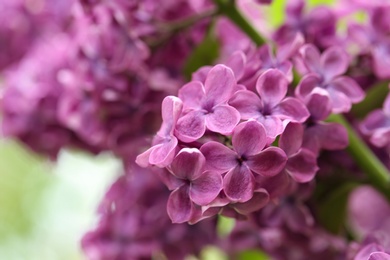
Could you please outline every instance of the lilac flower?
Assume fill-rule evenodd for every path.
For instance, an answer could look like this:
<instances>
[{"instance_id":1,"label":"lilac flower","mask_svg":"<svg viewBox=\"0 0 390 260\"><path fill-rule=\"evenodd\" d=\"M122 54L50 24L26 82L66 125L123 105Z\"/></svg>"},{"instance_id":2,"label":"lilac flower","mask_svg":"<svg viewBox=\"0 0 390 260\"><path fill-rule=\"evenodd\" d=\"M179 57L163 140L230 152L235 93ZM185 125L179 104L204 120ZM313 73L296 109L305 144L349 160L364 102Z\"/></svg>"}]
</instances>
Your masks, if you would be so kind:
<instances>
[{"instance_id":1,"label":"lilac flower","mask_svg":"<svg viewBox=\"0 0 390 260\"><path fill-rule=\"evenodd\" d=\"M305 4L306 2L302 0L294 0L288 2L286 10L287 15L286 22L278 29L274 35L274 39L279 43L284 43L289 42L299 34L303 35L306 42L311 43L322 49L334 44L336 40L336 15L332 10L326 7L322 6L313 9L307 14L304 13Z\"/></svg>"},{"instance_id":2,"label":"lilac flower","mask_svg":"<svg viewBox=\"0 0 390 260\"><path fill-rule=\"evenodd\" d=\"M286 162L286 157L283 151L276 147L271 147L267 148L263 151L267 141L264 127L255 121L250 121L239 124L235 129L233 133L232 140L233 150L217 142L208 142L201 147L201 151L204 155L206 159L206 170L215 171L221 173L227 173L224 177L224 191L227 197L233 202L246 202L252 198L255 187L255 181L253 172L264 176L272 176L277 174L283 169Z\"/></svg>"},{"instance_id":3,"label":"lilac flower","mask_svg":"<svg viewBox=\"0 0 390 260\"><path fill-rule=\"evenodd\" d=\"M285 170L296 182L303 183L311 181L314 177L319 168L317 166L316 154L309 150L302 147L304 129L302 125L297 123L289 123L280 138L279 143L279 147L284 150L288 158Z\"/></svg>"},{"instance_id":4,"label":"lilac flower","mask_svg":"<svg viewBox=\"0 0 390 260\"><path fill-rule=\"evenodd\" d=\"M168 96L163 100L162 107L162 113L163 121L160 129L154 138L153 142L153 146L143 153L137 157L136 162L139 166L145 167L149 164L156 165L160 167L166 167L174 160L175 152L178 142L177 138L173 134L174 129L179 116L182 110L183 105L181 100L177 98L172 96Z\"/></svg>"},{"instance_id":5,"label":"lilac flower","mask_svg":"<svg viewBox=\"0 0 390 260\"><path fill-rule=\"evenodd\" d=\"M234 96L230 99L229 104L236 108L240 113L242 119L255 119L264 125L267 135L267 143L271 143L276 137L283 132L283 121L299 122L303 122L308 118L309 114L306 108L302 102L295 98L289 97L285 98L288 86L288 82L284 75L279 71L275 69L270 69L259 77L256 84L256 89L259 96L252 92L244 90L236 92Z\"/></svg>"},{"instance_id":6,"label":"lilac flower","mask_svg":"<svg viewBox=\"0 0 390 260\"><path fill-rule=\"evenodd\" d=\"M364 134L369 136L371 143L378 147L384 147L390 145L390 94L388 94L384 103L382 109L378 109L370 112L361 124L361 129Z\"/></svg>"},{"instance_id":7,"label":"lilac flower","mask_svg":"<svg viewBox=\"0 0 390 260\"><path fill-rule=\"evenodd\" d=\"M220 173L208 171L204 172L205 163L206 161L203 155L199 150L192 148L183 148L177 155L169 167L170 171L176 180L171 183L175 183L174 190L169 197L167 207L168 214L170 217L173 223L181 223L190 221L194 213L194 203L201 206L207 205L214 200L222 189L222 177Z\"/></svg>"},{"instance_id":8,"label":"lilac flower","mask_svg":"<svg viewBox=\"0 0 390 260\"><path fill-rule=\"evenodd\" d=\"M326 90L329 94L333 114L334 113L348 112L350 109L353 103L358 103L363 99L365 94L358 84L352 79L346 76L340 76L345 73L348 67L348 57L345 51L338 47L333 47L329 48L321 55L314 45L305 45L302 49L303 60L309 73L303 77L296 89L295 93L299 98L303 99L311 93L316 88L321 88Z\"/></svg>"},{"instance_id":9,"label":"lilac flower","mask_svg":"<svg viewBox=\"0 0 390 260\"><path fill-rule=\"evenodd\" d=\"M218 65L209 71L204 84L198 81L191 82L182 87L179 92L179 97L183 102L183 114L179 119L176 126L175 134L182 142L191 142L196 140L204 135L206 128L211 131L223 134L230 134L239 121L240 117L238 111L226 103L233 93L236 83L232 70L224 65Z\"/></svg>"},{"instance_id":10,"label":"lilac flower","mask_svg":"<svg viewBox=\"0 0 390 260\"><path fill-rule=\"evenodd\" d=\"M348 33L349 39L353 41L357 46L362 54L369 54L373 61L372 68L367 68L373 71L376 76L381 79L390 77L389 63L390 55L390 38L387 36L390 31L388 16L390 10L390 6L383 4L378 5L371 9L369 13L369 21L368 25L354 24L350 24L348 28Z\"/></svg>"},{"instance_id":11,"label":"lilac flower","mask_svg":"<svg viewBox=\"0 0 390 260\"><path fill-rule=\"evenodd\" d=\"M322 89L318 89L313 91L310 95L305 98L305 103L311 115L307 127L305 128L302 147L308 149L318 156L321 149L330 150L340 150L345 148L348 144L348 135L346 129L342 125L335 123L326 123L321 121L324 120L328 117L331 112L330 98L328 93Z\"/></svg>"}]
</instances>

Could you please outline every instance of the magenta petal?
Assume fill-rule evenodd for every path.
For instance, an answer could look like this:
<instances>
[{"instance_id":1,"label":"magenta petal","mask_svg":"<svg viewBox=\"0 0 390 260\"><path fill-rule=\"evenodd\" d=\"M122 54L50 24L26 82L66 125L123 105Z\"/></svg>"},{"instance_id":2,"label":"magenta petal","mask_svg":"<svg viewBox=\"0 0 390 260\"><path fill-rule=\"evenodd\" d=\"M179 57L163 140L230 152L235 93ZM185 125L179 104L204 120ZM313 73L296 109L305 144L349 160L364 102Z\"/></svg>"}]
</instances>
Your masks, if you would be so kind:
<instances>
[{"instance_id":1,"label":"magenta petal","mask_svg":"<svg viewBox=\"0 0 390 260\"><path fill-rule=\"evenodd\" d=\"M325 50L320 59L321 65L325 79L325 81L329 80L337 76L345 73L347 69L349 64L348 57L347 53L342 49L340 47L334 46Z\"/></svg>"},{"instance_id":2,"label":"magenta petal","mask_svg":"<svg viewBox=\"0 0 390 260\"><path fill-rule=\"evenodd\" d=\"M303 130L303 125L298 123L289 123L286 127L283 133L280 137L279 142L279 147L284 150L287 156L289 156L297 152L301 147L302 146L303 134L304 128Z\"/></svg>"},{"instance_id":3,"label":"magenta petal","mask_svg":"<svg viewBox=\"0 0 390 260\"><path fill-rule=\"evenodd\" d=\"M221 174L214 172L208 171L203 173L200 177L193 181L190 188L190 197L193 202L201 206L205 206L214 200L218 195L222 189L222 178Z\"/></svg>"},{"instance_id":4,"label":"magenta petal","mask_svg":"<svg viewBox=\"0 0 390 260\"><path fill-rule=\"evenodd\" d=\"M175 134L181 141L186 142L192 142L202 137L204 134L206 130L205 119L205 117L203 113L199 111L192 111L190 112L179 119L176 125Z\"/></svg>"},{"instance_id":5,"label":"magenta petal","mask_svg":"<svg viewBox=\"0 0 390 260\"><path fill-rule=\"evenodd\" d=\"M256 121L248 121L238 125L234 130L232 138L232 142L234 149L240 156L245 155L247 156L256 154L260 152L264 148L267 143L266 133L265 128L261 124Z\"/></svg>"},{"instance_id":6,"label":"magenta petal","mask_svg":"<svg viewBox=\"0 0 390 260\"><path fill-rule=\"evenodd\" d=\"M203 66L193 73L191 79L193 81L199 81L203 83L203 85L205 81L208 74L212 67L213 66Z\"/></svg>"},{"instance_id":7,"label":"magenta petal","mask_svg":"<svg viewBox=\"0 0 390 260\"><path fill-rule=\"evenodd\" d=\"M370 243L359 250L358 254L355 256L354 260L368 260L370 256L373 252L379 252L383 250L383 248L379 245L376 243Z\"/></svg>"},{"instance_id":8,"label":"magenta petal","mask_svg":"<svg viewBox=\"0 0 390 260\"><path fill-rule=\"evenodd\" d=\"M311 93L315 88L319 86L320 79L319 78L316 74L308 74L303 77L295 90L295 95L301 99L303 99Z\"/></svg>"},{"instance_id":9,"label":"magenta petal","mask_svg":"<svg viewBox=\"0 0 390 260\"><path fill-rule=\"evenodd\" d=\"M248 119L255 118L259 117L260 113L259 111L262 111L263 107L262 105L262 101L260 99L256 94L251 91L241 90L243 91L237 91L230 100L229 104L238 110L241 116L241 118L246 120Z\"/></svg>"},{"instance_id":10,"label":"magenta petal","mask_svg":"<svg viewBox=\"0 0 390 260\"><path fill-rule=\"evenodd\" d=\"M389 117L390 117L390 93L389 93L386 98L383 105L383 110L385 114Z\"/></svg>"},{"instance_id":11,"label":"magenta petal","mask_svg":"<svg viewBox=\"0 0 390 260\"><path fill-rule=\"evenodd\" d=\"M390 260L390 254L388 254L384 252L376 252L372 253L369 257L368 260Z\"/></svg>"},{"instance_id":12,"label":"magenta petal","mask_svg":"<svg viewBox=\"0 0 390 260\"><path fill-rule=\"evenodd\" d=\"M213 100L215 104L220 104L226 102L231 96L234 88L236 84L236 79L235 79L233 71L229 68L223 65L219 64L212 68L208 74L205 83L205 87L206 95L208 100Z\"/></svg>"},{"instance_id":13,"label":"magenta petal","mask_svg":"<svg viewBox=\"0 0 390 260\"><path fill-rule=\"evenodd\" d=\"M169 216L173 223L183 223L189 221L191 218L193 209L193 205L190 199L188 192L188 186L184 185L172 192L169 197L167 204L167 212Z\"/></svg>"},{"instance_id":14,"label":"magenta petal","mask_svg":"<svg viewBox=\"0 0 390 260\"><path fill-rule=\"evenodd\" d=\"M264 177L259 175L255 176L257 184L258 185L263 188L266 189L269 194L271 200L272 199L277 198L287 194L289 191L289 187L291 182L291 178L289 176L286 172L287 171L282 171L282 172L272 177Z\"/></svg>"},{"instance_id":15,"label":"magenta petal","mask_svg":"<svg viewBox=\"0 0 390 260\"><path fill-rule=\"evenodd\" d=\"M331 112L332 107L329 95L327 91L319 88L316 88L307 98L306 105L310 113L312 118L314 121L318 121L323 120L327 118Z\"/></svg>"},{"instance_id":16,"label":"magenta petal","mask_svg":"<svg viewBox=\"0 0 390 260\"><path fill-rule=\"evenodd\" d=\"M276 116L267 116L264 118L258 118L258 120L264 127L266 131L267 139L267 144L269 144L273 142L275 140L276 136L280 135L283 131L283 124L281 120Z\"/></svg>"},{"instance_id":17,"label":"magenta petal","mask_svg":"<svg viewBox=\"0 0 390 260\"><path fill-rule=\"evenodd\" d=\"M285 152L281 149L276 147L269 147L260 153L256 155L249 157L246 162L250 169L256 173L265 176L273 176L279 173L285 166L287 159Z\"/></svg>"},{"instance_id":18,"label":"magenta petal","mask_svg":"<svg viewBox=\"0 0 390 260\"><path fill-rule=\"evenodd\" d=\"M321 74L322 69L321 71L320 58L321 58L320 54L318 50L314 45L310 44L305 44L300 50L301 53L303 57L305 64L311 72L315 72L316 73Z\"/></svg>"},{"instance_id":19,"label":"magenta petal","mask_svg":"<svg viewBox=\"0 0 390 260\"><path fill-rule=\"evenodd\" d=\"M136 158L136 164L137 164L141 167L145 168L149 166L149 160L150 154L154 148L152 147L150 148L141 154L139 154Z\"/></svg>"},{"instance_id":20,"label":"magenta petal","mask_svg":"<svg viewBox=\"0 0 390 260\"><path fill-rule=\"evenodd\" d=\"M273 111L272 114L276 116L279 116L280 119L288 119L293 122L298 122L302 123L303 122L310 116L309 112L306 107L301 101L296 98L291 97L287 97L276 106Z\"/></svg>"},{"instance_id":21,"label":"magenta petal","mask_svg":"<svg viewBox=\"0 0 390 260\"><path fill-rule=\"evenodd\" d=\"M194 148L183 148L176 156L170 165L170 169L173 174L177 177L181 179L190 180L194 180L198 178L202 173L205 166L206 160L202 153L198 149Z\"/></svg>"},{"instance_id":22,"label":"magenta petal","mask_svg":"<svg viewBox=\"0 0 390 260\"><path fill-rule=\"evenodd\" d=\"M317 166L317 160L316 155L312 152L306 149L302 148L299 152L288 158L288 161L286 165L286 170L295 181L299 183L305 183L311 181L314 177L319 168Z\"/></svg>"},{"instance_id":23,"label":"magenta petal","mask_svg":"<svg viewBox=\"0 0 390 260\"><path fill-rule=\"evenodd\" d=\"M263 189L254 192L253 197L248 201L244 203L238 203L233 205L233 206L238 213L245 215L247 215L253 212L257 211L265 206L269 201L269 195L267 191Z\"/></svg>"},{"instance_id":24,"label":"magenta petal","mask_svg":"<svg viewBox=\"0 0 390 260\"><path fill-rule=\"evenodd\" d=\"M243 76L246 62L246 58L245 54L241 51L236 51L230 56L226 63L226 65L232 69L237 80L238 80Z\"/></svg>"},{"instance_id":25,"label":"magenta petal","mask_svg":"<svg viewBox=\"0 0 390 260\"><path fill-rule=\"evenodd\" d=\"M348 135L346 130L342 125L334 123L323 123L321 124L316 126L317 128L317 134L319 138L322 148L329 150L340 150L346 148L348 145Z\"/></svg>"},{"instance_id":26,"label":"magenta petal","mask_svg":"<svg viewBox=\"0 0 390 260\"><path fill-rule=\"evenodd\" d=\"M234 108L228 105L219 105L215 107L214 106L212 113L206 114L205 118L205 122L208 129L211 131L223 134L230 134L233 130L240 120L240 115L238 111Z\"/></svg>"},{"instance_id":27,"label":"magenta petal","mask_svg":"<svg viewBox=\"0 0 390 260\"><path fill-rule=\"evenodd\" d=\"M165 97L162 103L162 118L163 120L162 125L160 129L157 134L164 137L168 135L172 135L173 131L173 130L182 110L183 105L182 101L178 98L173 96L169 96Z\"/></svg>"},{"instance_id":28,"label":"magenta petal","mask_svg":"<svg viewBox=\"0 0 390 260\"><path fill-rule=\"evenodd\" d=\"M168 142L164 142L164 143L153 146L149 158L149 163L153 165L155 165L162 168L168 166L172 161L175 155L175 150L177 146L178 142L178 140L174 137L172 137Z\"/></svg>"},{"instance_id":29,"label":"magenta petal","mask_svg":"<svg viewBox=\"0 0 390 260\"><path fill-rule=\"evenodd\" d=\"M258 79L256 84L256 88L264 105L268 105L271 108L277 105L286 95L288 86L288 82L286 78L283 73L276 69L269 69L262 74Z\"/></svg>"},{"instance_id":30,"label":"magenta petal","mask_svg":"<svg viewBox=\"0 0 390 260\"><path fill-rule=\"evenodd\" d=\"M340 76L342 77L338 77L332 81L331 86L334 89L344 94L350 99L352 103L357 103L363 100L365 96L364 92L358 84L352 79L348 77Z\"/></svg>"},{"instance_id":31,"label":"magenta petal","mask_svg":"<svg viewBox=\"0 0 390 260\"><path fill-rule=\"evenodd\" d=\"M336 90L330 88L328 90L332 106L332 112L334 113L338 113L349 112L350 108L351 110L352 105L351 101L348 96L343 93Z\"/></svg>"},{"instance_id":32,"label":"magenta petal","mask_svg":"<svg viewBox=\"0 0 390 260\"><path fill-rule=\"evenodd\" d=\"M219 172L220 173L224 173L230 170L236 166L238 162L237 161L237 154L233 151L227 147L222 144L217 142L212 141L203 145L200 149L206 159L206 169Z\"/></svg>"},{"instance_id":33,"label":"magenta petal","mask_svg":"<svg viewBox=\"0 0 390 260\"><path fill-rule=\"evenodd\" d=\"M255 181L254 177L249 168L245 166L237 166L228 172L225 176L223 181L224 183L224 191L226 195L231 201L236 202L245 202L251 199L253 196Z\"/></svg>"},{"instance_id":34,"label":"magenta petal","mask_svg":"<svg viewBox=\"0 0 390 260\"><path fill-rule=\"evenodd\" d=\"M367 117L364 120L361 125L361 129L364 134L370 135L374 132L381 128L385 129L386 128L390 128L390 122L389 118L385 115L383 111L379 109L378 109L369 113Z\"/></svg>"},{"instance_id":35,"label":"magenta petal","mask_svg":"<svg viewBox=\"0 0 390 260\"><path fill-rule=\"evenodd\" d=\"M180 89L178 94L179 98L183 101L184 109L184 110L188 109L192 109L199 110L201 105L201 101L202 99L205 95L204 88L202 83L198 81L193 81L185 85Z\"/></svg>"}]
</instances>

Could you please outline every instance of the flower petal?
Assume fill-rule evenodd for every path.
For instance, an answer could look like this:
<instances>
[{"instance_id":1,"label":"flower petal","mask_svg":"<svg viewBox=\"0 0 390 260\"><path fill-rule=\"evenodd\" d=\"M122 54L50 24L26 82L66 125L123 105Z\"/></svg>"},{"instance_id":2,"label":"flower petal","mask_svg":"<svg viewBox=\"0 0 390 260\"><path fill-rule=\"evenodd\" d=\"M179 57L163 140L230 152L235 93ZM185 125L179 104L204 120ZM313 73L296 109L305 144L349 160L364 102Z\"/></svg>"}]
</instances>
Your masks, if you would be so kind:
<instances>
[{"instance_id":1,"label":"flower petal","mask_svg":"<svg viewBox=\"0 0 390 260\"><path fill-rule=\"evenodd\" d=\"M319 88L315 88L315 89L306 99L306 105L311 115L311 117L314 121L318 121L326 119L330 114L332 109L329 94L326 90Z\"/></svg>"},{"instance_id":2,"label":"flower petal","mask_svg":"<svg viewBox=\"0 0 390 260\"><path fill-rule=\"evenodd\" d=\"M169 96L165 97L162 103L162 119L163 121L160 129L157 134L160 136L164 137L172 135L176 123L182 111L183 105L182 101L178 98L173 96Z\"/></svg>"},{"instance_id":3,"label":"flower petal","mask_svg":"<svg viewBox=\"0 0 390 260\"><path fill-rule=\"evenodd\" d=\"M280 137L279 142L279 147L284 150L287 156L289 156L297 152L301 147L302 146L303 134L304 128L303 130L303 125L298 123L289 123Z\"/></svg>"},{"instance_id":4,"label":"flower petal","mask_svg":"<svg viewBox=\"0 0 390 260\"><path fill-rule=\"evenodd\" d=\"M269 144L273 142L277 136L281 134L283 131L283 124L281 120L276 116L267 116L264 118L258 118L258 120L264 127L266 131L267 139L267 144Z\"/></svg>"},{"instance_id":5,"label":"flower petal","mask_svg":"<svg viewBox=\"0 0 390 260\"><path fill-rule=\"evenodd\" d=\"M212 68L212 66L203 66L200 68L192 74L191 80L194 81L199 81L203 83L204 85L207 76L209 72Z\"/></svg>"},{"instance_id":6,"label":"flower petal","mask_svg":"<svg viewBox=\"0 0 390 260\"><path fill-rule=\"evenodd\" d=\"M198 178L202 173L206 163L206 160L202 153L196 148L183 148L176 156L170 165L170 169L173 174L177 177L181 179L190 180L194 180Z\"/></svg>"},{"instance_id":7,"label":"flower petal","mask_svg":"<svg viewBox=\"0 0 390 260\"><path fill-rule=\"evenodd\" d=\"M256 154L260 152L265 146L267 142L265 127L256 121L248 121L238 125L234 130L232 137L232 142L234 150L239 154L237 155L244 156L242 155L248 156Z\"/></svg>"},{"instance_id":8,"label":"flower petal","mask_svg":"<svg viewBox=\"0 0 390 260\"><path fill-rule=\"evenodd\" d=\"M206 96L207 100L212 100L214 104L220 104L226 102L231 96L234 88L236 84L236 79L235 79L233 71L229 68L223 65L219 64L212 68L208 74L205 83L205 88Z\"/></svg>"},{"instance_id":9,"label":"flower petal","mask_svg":"<svg viewBox=\"0 0 390 260\"><path fill-rule=\"evenodd\" d=\"M321 56L320 61L324 77L325 77L325 81L327 82L335 77L345 73L348 67L349 63L348 56L346 52L342 49L340 47L334 46L325 50Z\"/></svg>"},{"instance_id":10,"label":"flower petal","mask_svg":"<svg viewBox=\"0 0 390 260\"><path fill-rule=\"evenodd\" d=\"M338 113L342 113L347 112L351 109L352 105L351 101L348 96L341 92L330 88L328 90L332 106L332 112L337 114Z\"/></svg>"},{"instance_id":11,"label":"flower petal","mask_svg":"<svg viewBox=\"0 0 390 260\"><path fill-rule=\"evenodd\" d=\"M375 253L371 253L368 259L369 260L390 260L390 254L388 254L384 252L373 252Z\"/></svg>"},{"instance_id":12,"label":"flower petal","mask_svg":"<svg viewBox=\"0 0 390 260\"><path fill-rule=\"evenodd\" d=\"M183 101L184 110L191 109L199 110L201 106L201 101L204 96L205 96L205 92L204 87L202 83L198 81L192 81L185 85L179 90L178 94L179 98Z\"/></svg>"},{"instance_id":13,"label":"flower petal","mask_svg":"<svg viewBox=\"0 0 390 260\"><path fill-rule=\"evenodd\" d=\"M265 206L269 201L269 196L268 192L264 189L260 189L255 192L254 193L252 198L248 201L244 203L237 203L232 205L237 212L244 215L247 215L253 212L257 211Z\"/></svg>"},{"instance_id":14,"label":"flower petal","mask_svg":"<svg viewBox=\"0 0 390 260\"><path fill-rule=\"evenodd\" d=\"M319 86L320 80L320 78L315 74L311 73L304 76L299 83L296 89L295 90L295 95L301 99L303 99L302 100L312 92L315 88Z\"/></svg>"},{"instance_id":15,"label":"flower petal","mask_svg":"<svg viewBox=\"0 0 390 260\"><path fill-rule=\"evenodd\" d=\"M304 60L304 62L310 72L313 72L320 75L322 74L322 71L320 63L320 57L321 59L320 53L316 47L311 44L307 44L302 47L301 47L300 51Z\"/></svg>"},{"instance_id":16,"label":"flower petal","mask_svg":"<svg viewBox=\"0 0 390 260\"><path fill-rule=\"evenodd\" d=\"M306 149L302 148L299 152L288 158L288 161L286 165L286 170L295 181L299 183L305 183L310 181L314 178L315 174L318 170L317 161L316 155L312 152Z\"/></svg>"},{"instance_id":17,"label":"flower petal","mask_svg":"<svg viewBox=\"0 0 390 260\"><path fill-rule=\"evenodd\" d=\"M228 105L219 105L215 107L214 106L212 113L206 114L205 119L205 123L208 129L211 131L223 134L230 134L233 130L240 120L240 115L238 111L234 108Z\"/></svg>"},{"instance_id":18,"label":"flower petal","mask_svg":"<svg viewBox=\"0 0 390 260\"><path fill-rule=\"evenodd\" d=\"M345 127L339 124L333 123L322 123L318 125L317 126L317 134L322 148L328 150L338 150L345 149L348 145L349 141L348 140L348 135L346 130Z\"/></svg>"},{"instance_id":19,"label":"flower petal","mask_svg":"<svg viewBox=\"0 0 390 260\"><path fill-rule=\"evenodd\" d=\"M226 195L231 201L236 202L245 202L251 199L253 195L255 180L253 175L248 167L244 166L237 166L228 172L225 176L223 181L224 183L224 191Z\"/></svg>"},{"instance_id":20,"label":"flower petal","mask_svg":"<svg viewBox=\"0 0 390 260\"><path fill-rule=\"evenodd\" d=\"M273 176L279 173L285 166L287 159L285 152L281 149L276 147L269 147L260 153L256 155L250 157L246 162L250 169L256 173L265 176Z\"/></svg>"},{"instance_id":21,"label":"flower petal","mask_svg":"<svg viewBox=\"0 0 390 260\"><path fill-rule=\"evenodd\" d=\"M281 120L287 119L293 122L298 122L302 123L303 122L310 116L309 112L306 107L301 101L296 98L291 97L287 97L276 106L272 112L273 115L278 116Z\"/></svg>"},{"instance_id":22,"label":"flower petal","mask_svg":"<svg viewBox=\"0 0 390 260\"><path fill-rule=\"evenodd\" d=\"M175 130L175 134L178 138L179 139L184 142L192 142L202 137L204 134L206 130L205 119L205 117L203 113L199 111L191 111L179 119L177 122Z\"/></svg>"},{"instance_id":23,"label":"flower petal","mask_svg":"<svg viewBox=\"0 0 390 260\"><path fill-rule=\"evenodd\" d=\"M167 212L169 216L173 223L183 223L189 221L191 218L193 209L193 205L190 199L188 192L188 186L184 185L182 186L171 193L168 199L167 206Z\"/></svg>"},{"instance_id":24,"label":"flower petal","mask_svg":"<svg viewBox=\"0 0 390 260\"><path fill-rule=\"evenodd\" d=\"M357 103L363 100L365 96L365 93L357 83L353 79L349 77L341 76L342 77L338 77L332 81L330 86L328 87L334 89L344 94L350 99L352 103Z\"/></svg>"},{"instance_id":25,"label":"flower petal","mask_svg":"<svg viewBox=\"0 0 390 260\"><path fill-rule=\"evenodd\" d=\"M165 167L171 163L175 155L175 153L178 142L177 138L173 137L167 142L165 142L161 144L153 146L149 158L149 163L153 165L155 165L161 168Z\"/></svg>"},{"instance_id":26,"label":"flower petal","mask_svg":"<svg viewBox=\"0 0 390 260\"><path fill-rule=\"evenodd\" d=\"M227 147L222 144L217 142L212 141L203 145L200 149L206 159L206 169L208 170L215 171L220 173L224 173L232 169L238 164L237 159L237 154L233 151Z\"/></svg>"},{"instance_id":27,"label":"flower petal","mask_svg":"<svg viewBox=\"0 0 390 260\"><path fill-rule=\"evenodd\" d=\"M262 74L258 79L256 83L256 89L264 105L270 108L272 108L278 104L286 95L288 86L288 81L282 72L276 69L269 69Z\"/></svg>"},{"instance_id":28,"label":"flower petal","mask_svg":"<svg viewBox=\"0 0 390 260\"><path fill-rule=\"evenodd\" d=\"M246 62L246 58L245 54L241 51L237 51L233 53L226 62L226 65L232 69L234 73L236 79L238 80L243 76Z\"/></svg>"},{"instance_id":29,"label":"flower petal","mask_svg":"<svg viewBox=\"0 0 390 260\"><path fill-rule=\"evenodd\" d=\"M222 183L222 178L221 174L214 172L208 171L203 173L200 177L193 181L190 188L190 197L193 202L201 206L205 206L214 200L218 195L222 189L223 181Z\"/></svg>"},{"instance_id":30,"label":"flower petal","mask_svg":"<svg viewBox=\"0 0 390 260\"><path fill-rule=\"evenodd\" d=\"M236 92L229 101L229 104L238 110L241 116L241 118L245 120L260 117L258 116L262 114L258 111L262 111L263 107L262 105L262 101L260 99L256 94L251 91L242 90Z\"/></svg>"}]
</instances>

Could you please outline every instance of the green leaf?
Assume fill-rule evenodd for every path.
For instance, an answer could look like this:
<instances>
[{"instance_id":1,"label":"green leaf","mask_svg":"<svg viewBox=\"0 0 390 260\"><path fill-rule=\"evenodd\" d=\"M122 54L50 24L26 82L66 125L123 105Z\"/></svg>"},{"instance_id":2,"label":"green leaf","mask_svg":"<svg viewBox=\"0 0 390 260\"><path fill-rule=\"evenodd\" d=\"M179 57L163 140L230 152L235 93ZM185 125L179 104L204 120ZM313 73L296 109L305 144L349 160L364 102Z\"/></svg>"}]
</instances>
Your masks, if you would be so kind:
<instances>
[{"instance_id":1,"label":"green leaf","mask_svg":"<svg viewBox=\"0 0 390 260\"><path fill-rule=\"evenodd\" d=\"M226 217L219 215L218 219L217 228L217 232L220 237L225 237L230 234L235 225L235 219Z\"/></svg>"}]
</instances>

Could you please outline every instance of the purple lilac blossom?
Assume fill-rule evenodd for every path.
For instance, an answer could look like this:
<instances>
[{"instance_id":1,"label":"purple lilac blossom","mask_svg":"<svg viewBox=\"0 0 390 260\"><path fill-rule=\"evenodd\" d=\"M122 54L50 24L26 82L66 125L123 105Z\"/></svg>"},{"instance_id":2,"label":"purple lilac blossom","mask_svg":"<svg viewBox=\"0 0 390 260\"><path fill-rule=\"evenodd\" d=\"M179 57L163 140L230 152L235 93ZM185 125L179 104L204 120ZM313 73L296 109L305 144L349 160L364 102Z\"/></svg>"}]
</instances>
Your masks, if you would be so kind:
<instances>
[{"instance_id":1,"label":"purple lilac blossom","mask_svg":"<svg viewBox=\"0 0 390 260\"><path fill-rule=\"evenodd\" d=\"M317 46L318 48L323 49L337 43L336 28L337 17L333 10L327 7L323 6L316 7L306 14L305 13L305 0L293 0L288 2L286 10L287 17L286 18L286 22L279 28L276 31L273 38L279 43L284 43L291 42L298 34L302 35L307 43L311 43Z\"/></svg>"},{"instance_id":2,"label":"purple lilac blossom","mask_svg":"<svg viewBox=\"0 0 390 260\"><path fill-rule=\"evenodd\" d=\"M200 151L194 148L183 148L177 155L169 167L170 172L172 173L171 178L175 178L170 182L175 185L172 188L174 189L169 197L167 207L168 214L170 217L173 223L181 223L191 221L194 215L195 205L204 206L210 203L215 199L222 189L222 177L220 173L211 171L204 171L206 162L206 159Z\"/></svg>"},{"instance_id":3,"label":"purple lilac blossom","mask_svg":"<svg viewBox=\"0 0 390 260\"><path fill-rule=\"evenodd\" d=\"M255 188L255 181L254 174L258 174L264 176L273 176L279 173L284 167L286 160L285 153L280 149L276 147L271 147L264 149L267 141L264 127L255 121L248 121L237 126L233 132L232 141L233 150L217 142L208 142L201 147L201 151L204 155L206 159L206 169L210 171L215 171L221 173L227 173L224 177L224 191L228 199L234 202L247 202L252 198Z\"/></svg>"},{"instance_id":4,"label":"purple lilac blossom","mask_svg":"<svg viewBox=\"0 0 390 260\"><path fill-rule=\"evenodd\" d=\"M174 129L180 114L182 111L183 103L179 98L171 96L167 96L163 101L162 106L162 115L163 121L159 131L157 133L153 140L152 144L153 146L143 153L137 157L136 162L139 165L146 168L149 164L156 165L162 168L167 166L172 163L173 159L175 156L176 148L178 144L178 139L174 135Z\"/></svg>"},{"instance_id":5,"label":"purple lilac blossom","mask_svg":"<svg viewBox=\"0 0 390 260\"><path fill-rule=\"evenodd\" d=\"M303 142L302 147L308 149L318 156L322 149L329 150L341 150L348 146L348 134L346 130L342 125L335 123L330 123L322 122L331 114L331 104L329 95L324 89L315 89L310 95L305 98L305 103L311 115L304 131Z\"/></svg>"},{"instance_id":6,"label":"purple lilac blossom","mask_svg":"<svg viewBox=\"0 0 390 260\"><path fill-rule=\"evenodd\" d=\"M241 119L247 120L250 119L255 119L265 126L267 137L267 143L272 143L278 135L282 133L284 129L283 123L292 122L303 122L310 116L304 104L298 99L291 97L286 97L288 89L288 82L285 76L278 70L274 69L270 69L263 73L258 79L256 85L256 90L258 95L251 91L245 90L237 91L230 100L229 104L237 109L241 115Z\"/></svg>"},{"instance_id":7,"label":"purple lilac blossom","mask_svg":"<svg viewBox=\"0 0 390 260\"><path fill-rule=\"evenodd\" d=\"M360 102L364 98L365 94L358 84L351 78L347 76L341 76L347 71L348 65L348 55L344 50L338 47L331 47L327 49L321 54L315 46L309 44L301 47L302 57L308 74L304 75L296 89L295 93L299 98L303 99L311 93L317 88L325 89L328 92L333 113L348 112L351 108L352 104Z\"/></svg>"},{"instance_id":8,"label":"purple lilac blossom","mask_svg":"<svg viewBox=\"0 0 390 260\"><path fill-rule=\"evenodd\" d=\"M183 102L183 114L178 120L175 131L175 135L183 142L192 142L202 137L207 129L211 131L223 134L230 134L238 123L240 119L238 111L227 103L236 87L236 80L231 69L222 65L215 65L208 73L204 84L198 81L192 81L181 88L178 96Z\"/></svg>"},{"instance_id":9,"label":"purple lilac blossom","mask_svg":"<svg viewBox=\"0 0 390 260\"><path fill-rule=\"evenodd\" d=\"M352 231L357 237L358 241L362 241L360 243L356 242L352 242L350 250L350 259L359 260L390 259L390 222L388 217L390 216L390 207L386 199L373 188L369 186L361 186L352 191L348 201L348 222Z\"/></svg>"},{"instance_id":10,"label":"purple lilac blossom","mask_svg":"<svg viewBox=\"0 0 390 260\"><path fill-rule=\"evenodd\" d=\"M351 42L355 44L361 54L368 54L372 59L372 68L367 68L368 70L372 70L377 77L381 79L386 79L390 77L390 71L389 67L390 61L390 38L388 35L390 31L389 23L388 19L390 11L390 6L383 3L382 5L376 6L369 11L369 21L367 25L364 25L355 23L351 23L348 28L348 37Z\"/></svg>"},{"instance_id":11,"label":"purple lilac blossom","mask_svg":"<svg viewBox=\"0 0 390 260\"><path fill-rule=\"evenodd\" d=\"M370 142L374 145L378 147L388 147L390 144L390 94L388 94L384 103L382 109L377 109L369 113L363 121L360 128L362 132L370 138Z\"/></svg>"}]
</instances>

